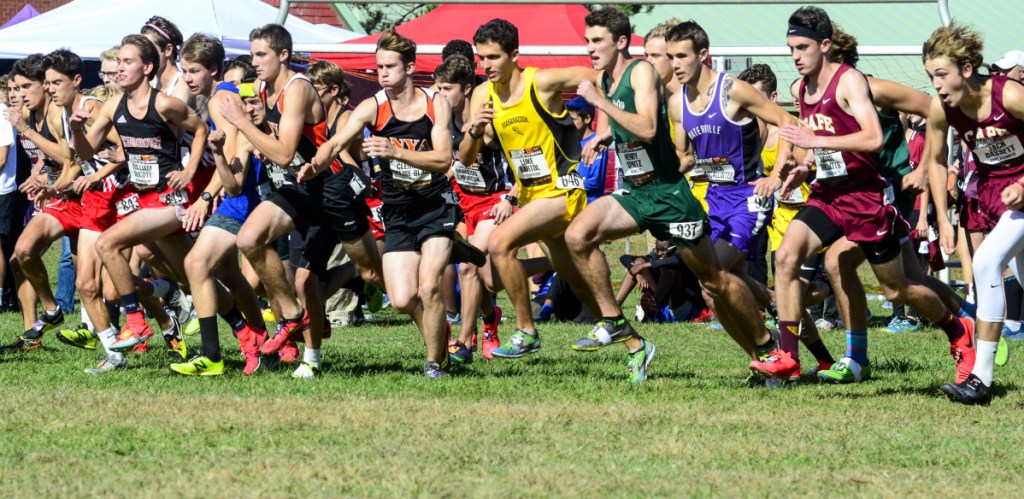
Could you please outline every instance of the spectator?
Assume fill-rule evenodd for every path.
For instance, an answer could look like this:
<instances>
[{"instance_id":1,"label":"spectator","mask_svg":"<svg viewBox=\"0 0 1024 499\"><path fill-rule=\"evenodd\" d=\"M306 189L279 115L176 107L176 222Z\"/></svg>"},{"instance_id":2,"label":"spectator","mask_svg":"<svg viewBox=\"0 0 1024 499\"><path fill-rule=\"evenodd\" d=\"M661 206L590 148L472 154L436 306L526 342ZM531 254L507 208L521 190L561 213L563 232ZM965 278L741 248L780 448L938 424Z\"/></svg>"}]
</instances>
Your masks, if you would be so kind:
<instances>
[{"instance_id":1,"label":"spectator","mask_svg":"<svg viewBox=\"0 0 1024 499\"><path fill-rule=\"evenodd\" d=\"M597 159L589 165L585 165L581 162L577 168L577 172L583 177L589 203L605 194L606 172L608 161L608 150L598 155ZM593 139L596 135L592 128L592 124L594 117L594 108L581 97L577 97L566 103L566 107L580 136L581 145L585 147L588 142Z\"/></svg>"}]
</instances>

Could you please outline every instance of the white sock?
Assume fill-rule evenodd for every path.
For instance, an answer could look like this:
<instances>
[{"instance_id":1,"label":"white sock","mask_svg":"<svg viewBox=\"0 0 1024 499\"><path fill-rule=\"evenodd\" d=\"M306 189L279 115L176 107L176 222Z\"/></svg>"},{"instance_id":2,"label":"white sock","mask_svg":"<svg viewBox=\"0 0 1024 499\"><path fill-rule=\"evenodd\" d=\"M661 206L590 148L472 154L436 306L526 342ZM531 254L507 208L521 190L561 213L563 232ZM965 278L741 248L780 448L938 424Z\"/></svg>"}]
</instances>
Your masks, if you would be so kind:
<instances>
[{"instance_id":1,"label":"white sock","mask_svg":"<svg viewBox=\"0 0 1024 499\"><path fill-rule=\"evenodd\" d=\"M95 326L92 321L88 314L86 307L82 306L80 309L82 323L86 324L88 331L95 333Z\"/></svg>"},{"instance_id":2,"label":"white sock","mask_svg":"<svg viewBox=\"0 0 1024 499\"><path fill-rule=\"evenodd\" d=\"M109 347L117 341L117 336L118 332L115 327L111 326L106 330L97 333L97 335L108 355L115 353Z\"/></svg>"},{"instance_id":3,"label":"white sock","mask_svg":"<svg viewBox=\"0 0 1024 499\"><path fill-rule=\"evenodd\" d=\"M1013 331L1018 331L1021 327L1021 323L1020 321L1010 320L1005 320L1003 324Z\"/></svg>"},{"instance_id":4,"label":"white sock","mask_svg":"<svg viewBox=\"0 0 1024 499\"><path fill-rule=\"evenodd\" d=\"M316 368L320 368L320 361L321 357L320 353L320 349L313 349L308 347L304 349L303 361L306 363Z\"/></svg>"},{"instance_id":5,"label":"white sock","mask_svg":"<svg viewBox=\"0 0 1024 499\"><path fill-rule=\"evenodd\" d=\"M986 387L992 387L993 377L994 359L998 345L997 341L976 340L976 358L972 373L980 379Z\"/></svg>"},{"instance_id":6,"label":"white sock","mask_svg":"<svg viewBox=\"0 0 1024 499\"><path fill-rule=\"evenodd\" d=\"M60 311L59 305L58 307L55 311L44 310L44 312L47 316L52 317L53 317L57 316Z\"/></svg>"},{"instance_id":7,"label":"white sock","mask_svg":"<svg viewBox=\"0 0 1024 499\"><path fill-rule=\"evenodd\" d=\"M157 279L150 282L153 287L153 296L159 298L164 298L170 290L171 286L170 282L166 279L160 278L162 279Z\"/></svg>"}]
</instances>

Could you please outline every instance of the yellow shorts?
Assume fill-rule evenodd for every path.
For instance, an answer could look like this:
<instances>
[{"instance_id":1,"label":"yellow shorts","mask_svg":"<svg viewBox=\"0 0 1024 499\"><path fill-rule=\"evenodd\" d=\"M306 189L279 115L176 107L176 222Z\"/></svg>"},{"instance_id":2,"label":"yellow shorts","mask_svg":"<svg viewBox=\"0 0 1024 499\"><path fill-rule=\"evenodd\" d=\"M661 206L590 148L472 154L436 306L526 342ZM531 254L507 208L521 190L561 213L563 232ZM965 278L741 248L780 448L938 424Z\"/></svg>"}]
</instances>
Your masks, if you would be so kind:
<instances>
[{"instance_id":1,"label":"yellow shorts","mask_svg":"<svg viewBox=\"0 0 1024 499\"><path fill-rule=\"evenodd\" d=\"M545 199L554 198L560 196L565 196L566 202L566 211L565 222L571 222L587 205L587 197L585 189L557 189L553 187L545 186L541 188L520 188L519 200L520 206L525 206L535 199Z\"/></svg>"},{"instance_id":2,"label":"yellow shorts","mask_svg":"<svg viewBox=\"0 0 1024 499\"><path fill-rule=\"evenodd\" d=\"M789 205L778 203L772 216L772 220L768 230L770 242L770 251L775 253L781 245L783 237L791 222L799 211L802 205Z\"/></svg>"},{"instance_id":3,"label":"yellow shorts","mask_svg":"<svg viewBox=\"0 0 1024 499\"><path fill-rule=\"evenodd\" d=\"M691 191L694 196L699 202L706 213L708 210L708 206L706 200L706 195L708 187L708 181L696 181L692 182L692 186Z\"/></svg>"}]
</instances>

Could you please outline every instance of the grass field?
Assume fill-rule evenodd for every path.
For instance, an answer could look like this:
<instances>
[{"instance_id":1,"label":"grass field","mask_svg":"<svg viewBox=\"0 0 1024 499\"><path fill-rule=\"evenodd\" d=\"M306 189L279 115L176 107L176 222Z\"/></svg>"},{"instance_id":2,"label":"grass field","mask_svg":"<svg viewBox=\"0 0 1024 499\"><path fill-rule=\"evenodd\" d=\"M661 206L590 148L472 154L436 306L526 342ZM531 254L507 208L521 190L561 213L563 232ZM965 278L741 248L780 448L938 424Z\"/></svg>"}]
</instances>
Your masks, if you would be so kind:
<instances>
[{"instance_id":1,"label":"grass field","mask_svg":"<svg viewBox=\"0 0 1024 499\"><path fill-rule=\"evenodd\" d=\"M626 379L624 348L617 346L591 354L574 353L567 346L586 331L580 326L548 325L540 329L545 346L538 354L518 360L478 361L444 380L422 378L422 344L414 326L388 313L376 317L390 324L340 329L324 345L323 378L306 382L290 379L288 369L243 377L235 340L222 331L230 372L223 377L198 379L171 376L159 344L147 356L129 355L131 370L93 378L81 372L95 363L97 353L73 349L47 338L41 351L0 354L0 424L6 437L0 441L0 497L303 496L820 496L1014 496L1022 481L1024 350L1012 343L1018 358L996 371L996 398L990 407L955 406L937 393L936 386L951 379L953 367L944 335L935 330L897 336L871 330L875 380L855 386L824 386L809 382L785 390L745 389L746 359L722 332L695 325L640 326L658 348L647 383L632 387ZM20 330L20 317L0 315L4 341ZM833 354L842 354L842 332L823 334Z\"/></svg>"}]
</instances>

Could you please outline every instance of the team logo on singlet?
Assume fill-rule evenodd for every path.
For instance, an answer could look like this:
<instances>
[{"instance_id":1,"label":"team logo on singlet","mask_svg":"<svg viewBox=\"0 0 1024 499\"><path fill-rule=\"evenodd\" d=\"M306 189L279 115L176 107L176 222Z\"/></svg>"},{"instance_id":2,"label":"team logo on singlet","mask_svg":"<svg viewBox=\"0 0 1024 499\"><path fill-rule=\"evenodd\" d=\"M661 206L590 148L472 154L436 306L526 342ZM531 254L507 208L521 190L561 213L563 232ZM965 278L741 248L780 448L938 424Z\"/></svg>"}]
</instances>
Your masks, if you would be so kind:
<instances>
[{"instance_id":1,"label":"team logo on singlet","mask_svg":"<svg viewBox=\"0 0 1024 499\"><path fill-rule=\"evenodd\" d=\"M808 125L812 130L817 131L823 130L828 132L834 134L835 130L833 126L833 121L831 117L820 113L816 113L803 119L804 123Z\"/></svg>"}]
</instances>

